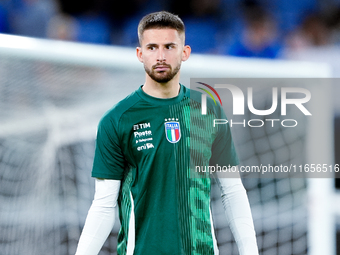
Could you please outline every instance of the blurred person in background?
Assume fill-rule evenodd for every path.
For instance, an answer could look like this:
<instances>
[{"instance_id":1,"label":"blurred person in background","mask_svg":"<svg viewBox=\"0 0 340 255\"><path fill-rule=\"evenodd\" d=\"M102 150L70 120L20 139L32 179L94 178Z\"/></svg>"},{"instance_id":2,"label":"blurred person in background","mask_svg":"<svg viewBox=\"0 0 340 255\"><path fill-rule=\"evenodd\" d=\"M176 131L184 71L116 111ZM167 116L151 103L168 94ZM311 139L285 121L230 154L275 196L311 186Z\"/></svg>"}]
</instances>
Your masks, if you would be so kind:
<instances>
[{"instance_id":1,"label":"blurred person in background","mask_svg":"<svg viewBox=\"0 0 340 255\"><path fill-rule=\"evenodd\" d=\"M239 36L237 34L233 43L227 49L224 53L225 54L233 56L244 57L271 58L272 59L279 57L281 52L282 47L278 40L278 36L276 23L274 18L259 5L256 2L250 1L245 3L244 16L244 27L241 32Z\"/></svg>"},{"instance_id":2,"label":"blurred person in background","mask_svg":"<svg viewBox=\"0 0 340 255\"><path fill-rule=\"evenodd\" d=\"M48 23L47 30L47 34L48 38L56 40L77 41L78 36L78 32L79 26L77 20L71 16L66 14L58 14L53 17Z\"/></svg>"},{"instance_id":3,"label":"blurred person in background","mask_svg":"<svg viewBox=\"0 0 340 255\"><path fill-rule=\"evenodd\" d=\"M287 35L286 40L286 44L287 50L292 51L297 51L312 47L316 47L329 45L331 42L331 32L329 26L327 25L326 18L319 13L313 13L306 16L300 26L289 34Z\"/></svg>"},{"instance_id":4,"label":"blurred person in background","mask_svg":"<svg viewBox=\"0 0 340 255\"><path fill-rule=\"evenodd\" d=\"M111 44L111 25L107 16L105 16L103 8L103 1L85 0L86 1L74 0L69 1L63 0L58 0L59 9L59 13L51 23L50 26L57 25L62 30L63 24L67 23L71 25L70 29L73 30L68 34L73 36L76 41L85 43L102 44Z\"/></svg>"},{"instance_id":5,"label":"blurred person in background","mask_svg":"<svg viewBox=\"0 0 340 255\"><path fill-rule=\"evenodd\" d=\"M333 45L340 45L340 5L332 9L332 10L327 20L327 23L329 27L330 31L330 39Z\"/></svg>"},{"instance_id":6,"label":"blurred person in background","mask_svg":"<svg viewBox=\"0 0 340 255\"><path fill-rule=\"evenodd\" d=\"M51 0L13 0L9 2L9 15L10 29L13 34L27 36L31 37L46 38L47 36L47 28L49 20L54 16L57 11L57 7L55 1Z\"/></svg>"}]
</instances>

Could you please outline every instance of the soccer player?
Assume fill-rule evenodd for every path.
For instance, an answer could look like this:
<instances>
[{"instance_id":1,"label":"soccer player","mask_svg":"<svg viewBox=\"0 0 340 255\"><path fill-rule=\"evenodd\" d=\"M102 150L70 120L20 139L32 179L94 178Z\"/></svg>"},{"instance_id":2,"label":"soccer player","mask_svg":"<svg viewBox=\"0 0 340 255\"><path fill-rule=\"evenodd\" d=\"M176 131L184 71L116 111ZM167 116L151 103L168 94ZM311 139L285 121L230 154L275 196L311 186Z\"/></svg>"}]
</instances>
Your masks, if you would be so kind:
<instances>
[{"instance_id":1,"label":"soccer player","mask_svg":"<svg viewBox=\"0 0 340 255\"><path fill-rule=\"evenodd\" d=\"M223 166L236 166L238 161L228 125L212 126L214 118L226 118L220 105L207 101L207 115L201 115L200 94L187 88L179 83L181 62L189 58L191 50L185 43L184 24L178 16L163 11L147 15L139 22L138 31L140 47L137 47L137 58L143 63L146 74L145 83L130 95L121 101L105 114L99 123L92 175L95 179L95 196L87 217L78 245L76 255L97 255L113 226L115 218L115 208L118 204L121 227L118 237L117 254L154 255L214 255L218 254L210 209L210 191L211 179L208 173L198 173L199 178L192 178L194 166L218 165ZM258 255L254 228L248 199L240 178L216 178L222 192L222 200L227 220L236 240L241 255Z\"/></svg>"}]
</instances>

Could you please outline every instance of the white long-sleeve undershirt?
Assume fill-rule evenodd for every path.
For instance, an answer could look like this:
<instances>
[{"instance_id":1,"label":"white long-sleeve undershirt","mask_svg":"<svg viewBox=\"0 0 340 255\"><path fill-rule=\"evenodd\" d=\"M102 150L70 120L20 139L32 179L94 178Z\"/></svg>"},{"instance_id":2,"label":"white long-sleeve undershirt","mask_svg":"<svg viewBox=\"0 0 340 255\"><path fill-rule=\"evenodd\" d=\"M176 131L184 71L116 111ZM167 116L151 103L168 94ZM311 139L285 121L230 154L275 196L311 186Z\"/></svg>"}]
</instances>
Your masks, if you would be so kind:
<instances>
[{"instance_id":1,"label":"white long-sleeve undershirt","mask_svg":"<svg viewBox=\"0 0 340 255\"><path fill-rule=\"evenodd\" d=\"M252 216L248 199L245 189L240 178L215 178L221 190L222 202L229 226L232 232L238 247L239 253L241 255L258 255L258 249L257 245L256 238Z\"/></svg>"},{"instance_id":2,"label":"white long-sleeve undershirt","mask_svg":"<svg viewBox=\"0 0 340 255\"><path fill-rule=\"evenodd\" d=\"M111 231L113 227L115 219L115 208L117 204L118 195L119 195L120 184L120 180L108 180L96 179L95 184L95 194L94 199L88 213L84 227L77 248L76 255L94 255L98 254L100 250Z\"/></svg>"},{"instance_id":3,"label":"white long-sleeve undershirt","mask_svg":"<svg viewBox=\"0 0 340 255\"><path fill-rule=\"evenodd\" d=\"M94 255L98 254L101 248L111 231L113 227L115 219L115 209L120 187L120 181L116 180L104 180L96 179L95 184L95 196L87 216L85 224L77 248L76 255ZM258 251L254 227L247 195L240 178L216 178L217 182L220 187L222 196L222 201L227 220L233 234L239 250L240 255L258 255Z\"/></svg>"}]
</instances>

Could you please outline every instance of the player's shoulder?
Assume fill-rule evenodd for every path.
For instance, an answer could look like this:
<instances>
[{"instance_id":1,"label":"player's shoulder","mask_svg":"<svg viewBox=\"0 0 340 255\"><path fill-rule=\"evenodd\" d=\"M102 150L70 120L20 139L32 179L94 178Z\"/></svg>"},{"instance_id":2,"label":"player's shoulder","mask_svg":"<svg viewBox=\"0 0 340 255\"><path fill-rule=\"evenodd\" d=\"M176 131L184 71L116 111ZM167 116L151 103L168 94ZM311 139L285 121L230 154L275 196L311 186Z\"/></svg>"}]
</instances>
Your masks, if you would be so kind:
<instances>
[{"instance_id":1,"label":"player's shoulder","mask_svg":"<svg viewBox=\"0 0 340 255\"><path fill-rule=\"evenodd\" d=\"M208 96L206 97L205 98L206 102L206 106L209 110L211 112L215 115L218 116L220 116L223 111L223 109L220 103L212 98ZM202 94L205 94L200 91L195 90L186 88L187 89L186 94L190 99L192 101L196 103L201 107L202 101Z\"/></svg>"},{"instance_id":2,"label":"player's shoulder","mask_svg":"<svg viewBox=\"0 0 340 255\"><path fill-rule=\"evenodd\" d=\"M105 113L102 117L100 123L105 123L109 122L113 124L117 124L122 115L128 111L128 110L139 102L140 98L137 94L136 90L120 101L107 111Z\"/></svg>"},{"instance_id":3,"label":"player's shoulder","mask_svg":"<svg viewBox=\"0 0 340 255\"><path fill-rule=\"evenodd\" d=\"M190 89L186 87L184 87L185 89L185 95L193 101L197 103L201 104L201 95L201 94L203 94L198 91Z\"/></svg>"}]
</instances>

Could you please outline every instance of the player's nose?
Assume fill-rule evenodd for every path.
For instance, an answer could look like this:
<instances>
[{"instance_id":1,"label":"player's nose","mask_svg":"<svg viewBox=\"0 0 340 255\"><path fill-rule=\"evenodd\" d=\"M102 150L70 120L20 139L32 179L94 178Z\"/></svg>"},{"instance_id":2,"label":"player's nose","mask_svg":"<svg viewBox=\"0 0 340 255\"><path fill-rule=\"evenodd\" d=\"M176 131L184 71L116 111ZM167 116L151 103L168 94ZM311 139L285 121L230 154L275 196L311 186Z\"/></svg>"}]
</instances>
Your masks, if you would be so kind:
<instances>
[{"instance_id":1,"label":"player's nose","mask_svg":"<svg viewBox=\"0 0 340 255\"><path fill-rule=\"evenodd\" d=\"M166 60L165 52L161 47L158 51L157 57L157 61L162 62Z\"/></svg>"}]
</instances>

